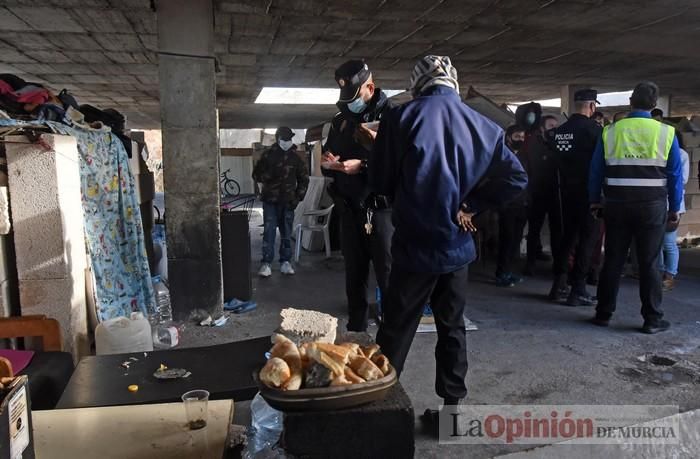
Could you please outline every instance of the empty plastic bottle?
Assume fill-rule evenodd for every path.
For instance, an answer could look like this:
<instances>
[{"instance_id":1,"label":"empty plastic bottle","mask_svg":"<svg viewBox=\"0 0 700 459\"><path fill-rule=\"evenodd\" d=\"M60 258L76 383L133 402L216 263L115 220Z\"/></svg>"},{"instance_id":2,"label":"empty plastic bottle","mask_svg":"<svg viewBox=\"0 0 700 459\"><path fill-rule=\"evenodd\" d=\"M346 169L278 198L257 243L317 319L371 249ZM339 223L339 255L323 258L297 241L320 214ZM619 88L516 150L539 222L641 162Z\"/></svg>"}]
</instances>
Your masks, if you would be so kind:
<instances>
[{"instance_id":1,"label":"empty plastic bottle","mask_svg":"<svg viewBox=\"0 0 700 459\"><path fill-rule=\"evenodd\" d=\"M178 328L172 325L172 310L168 288L158 275L152 278L154 291L155 303L155 309L154 313L151 317L153 346L158 349L165 349L175 347L179 342L179 332Z\"/></svg>"}]
</instances>

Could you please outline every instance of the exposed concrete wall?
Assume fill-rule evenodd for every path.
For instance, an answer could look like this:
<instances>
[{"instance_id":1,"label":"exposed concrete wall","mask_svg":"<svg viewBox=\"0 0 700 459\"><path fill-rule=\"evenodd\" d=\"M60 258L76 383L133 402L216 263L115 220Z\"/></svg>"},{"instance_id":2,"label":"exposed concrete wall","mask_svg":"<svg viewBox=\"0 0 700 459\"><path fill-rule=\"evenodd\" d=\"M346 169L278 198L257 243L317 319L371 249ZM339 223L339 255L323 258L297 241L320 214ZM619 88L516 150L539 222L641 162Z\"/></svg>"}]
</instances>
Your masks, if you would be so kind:
<instances>
[{"instance_id":1,"label":"exposed concrete wall","mask_svg":"<svg viewBox=\"0 0 700 459\"><path fill-rule=\"evenodd\" d=\"M679 238L691 238L700 237L700 185L698 182L698 164L700 161L700 133L683 132L682 135L686 151L688 152L690 161L690 170L689 181L685 189L685 201L687 213L682 217L678 232Z\"/></svg>"},{"instance_id":2,"label":"exposed concrete wall","mask_svg":"<svg viewBox=\"0 0 700 459\"><path fill-rule=\"evenodd\" d=\"M71 352L75 359L89 352L85 290L86 257L79 171L79 158L76 141L73 137L44 134L41 141L51 149L35 144L7 144L9 185L22 315L41 314L57 319L61 325L65 350ZM27 142L26 138L17 135L14 140Z\"/></svg>"},{"instance_id":3,"label":"exposed concrete wall","mask_svg":"<svg viewBox=\"0 0 700 459\"><path fill-rule=\"evenodd\" d=\"M191 2L178 0L157 2L159 43L169 54L159 54L160 99L163 141L163 156L168 256L168 269L173 313L178 319L186 318L192 310L202 308L213 314L221 313L223 305L223 282L222 278L219 194L219 153L214 60L210 36L213 32L213 7L211 1ZM184 51L177 51L183 39L189 42ZM182 22L187 23L187 33L183 34ZM179 52L186 55L172 55Z\"/></svg>"}]
</instances>

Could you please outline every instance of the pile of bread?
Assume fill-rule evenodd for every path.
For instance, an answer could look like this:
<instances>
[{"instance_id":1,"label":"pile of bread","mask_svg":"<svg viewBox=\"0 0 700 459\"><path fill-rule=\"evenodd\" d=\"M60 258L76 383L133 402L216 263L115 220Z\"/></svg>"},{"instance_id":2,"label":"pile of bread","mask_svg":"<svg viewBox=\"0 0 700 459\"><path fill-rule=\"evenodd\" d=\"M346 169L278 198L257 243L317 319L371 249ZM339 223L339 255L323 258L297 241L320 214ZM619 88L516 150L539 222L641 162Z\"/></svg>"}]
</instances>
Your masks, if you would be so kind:
<instances>
[{"instance_id":1,"label":"pile of bread","mask_svg":"<svg viewBox=\"0 0 700 459\"><path fill-rule=\"evenodd\" d=\"M269 387L285 390L296 390L302 388L314 388L358 384L382 378L390 372L390 366L387 357L380 353L379 345L362 346L355 343L332 344L325 342L308 342L297 345L288 338L280 334L274 334L272 340L274 344L270 351L270 358L261 370L259 375L261 382Z\"/></svg>"}]
</instances>

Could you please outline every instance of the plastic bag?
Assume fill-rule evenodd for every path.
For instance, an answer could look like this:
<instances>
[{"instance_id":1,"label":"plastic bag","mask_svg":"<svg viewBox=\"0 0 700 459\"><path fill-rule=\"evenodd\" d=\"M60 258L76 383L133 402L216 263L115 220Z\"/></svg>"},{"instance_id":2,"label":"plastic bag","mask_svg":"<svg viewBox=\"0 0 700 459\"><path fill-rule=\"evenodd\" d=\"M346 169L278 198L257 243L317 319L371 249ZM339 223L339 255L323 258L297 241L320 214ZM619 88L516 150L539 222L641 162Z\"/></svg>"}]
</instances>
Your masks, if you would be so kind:
<instances>
[{"instance_id":1,"label":"plastic bag","mask_svg":"<svg viewBox=\"0 0 700 459\"><path fill-rule=\"evenodd\" d=\"M269 406L259 393L253 399L250 405L251 415L251 428L249 432L248 444L244 455L244 459L248 459L264 457L285 457L284 452L280 449L275 448L279 440L282 431L283 425L282 413Z\"/></svg>"}]
</instances>

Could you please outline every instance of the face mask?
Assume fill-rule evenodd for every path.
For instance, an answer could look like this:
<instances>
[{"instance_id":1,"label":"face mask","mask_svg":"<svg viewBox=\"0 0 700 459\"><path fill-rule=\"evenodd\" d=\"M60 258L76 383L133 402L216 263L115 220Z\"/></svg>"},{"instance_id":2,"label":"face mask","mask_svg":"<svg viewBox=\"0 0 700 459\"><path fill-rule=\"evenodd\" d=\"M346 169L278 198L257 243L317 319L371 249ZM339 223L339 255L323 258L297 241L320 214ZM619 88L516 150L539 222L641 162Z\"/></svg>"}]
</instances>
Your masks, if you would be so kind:
<instances>
[{"instance_id":1,"label":"face mask","mask_svg":"<svg viewBox=\"0 0 700 459\"><path fill-rule=\"evenodd\" d=\"M511 144L512 150L520 150L524 144L524 141L520 140L514 141L516 140L514 140L510 142Z\"/></svg>"},{"instance_id":2,"label":"face mask","mask_svg":"<svg viewBox=\"0 0 700 459\"><path fill-rule=\"evenodd\" d=\"M280 140L279 139L278 144L283 151L287 151L294 145L293 141L289 140L290 141Z\"/></svg>"},{"instance_id":3,"label":"face mask","mask_svg":"<svg viewBox=\"0 0 700 459\"><path fill-rule=\"evenodd\" d=\"M347 104L348 110L356 114L360 114L361 113L365 110L367 106L367 102L366 102L360 97L358 97L358 98L351 102Z\"/></svg>"},{"instance_id":4,"label":"face mask","mask_svg":"<svg viewBox=\"0 0 700 459\"><path fill-rule=\"evenodd\" d=\"M529 112L526 116L526 122L528 126L532 126L535 122L536 118L536 114L533 112Z\"/></svg>"}]
</instances>

